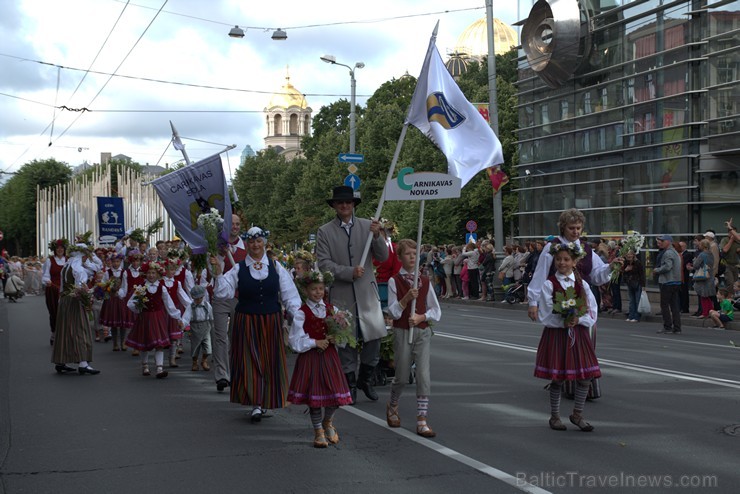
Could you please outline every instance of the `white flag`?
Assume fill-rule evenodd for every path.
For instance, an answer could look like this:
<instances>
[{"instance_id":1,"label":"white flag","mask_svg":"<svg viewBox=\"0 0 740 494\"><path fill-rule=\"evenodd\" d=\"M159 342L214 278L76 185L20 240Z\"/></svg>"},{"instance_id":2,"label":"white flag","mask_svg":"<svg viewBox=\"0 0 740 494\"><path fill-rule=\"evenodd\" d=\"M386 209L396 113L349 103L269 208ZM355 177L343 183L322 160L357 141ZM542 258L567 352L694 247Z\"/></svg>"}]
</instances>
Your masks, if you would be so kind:
<instances>
[{"instance_id":1,"label":"white flag","mask_svg":"<svg viewBox=\"0 0 740 494\"><path fill-rule=\"evenodd\" d=\"M435 44L436 32L435 27L406 119L406 123L414 126L427 136L446 156L448 163L448 173L461 179L463 188L479 171L504 162L501 144L489 125L474 106L467 100L446 68Z\"/></svg>"},{"instance_id":2,"label":"white flag","mask_svg":"<svg viewBox=\"0 0 740 494\"><path fill-rule=\"evenodd\" d=\"M220 155L216 155L180 169L160 177L151 182L156 191L182 239L189 244L195 254L206 252L207 244L204 231L197 223L198 216L203 213L208 213L212 207L218 209L224 221L223 231L227 239L231 228L232 209L222 165Z\"/></svg>"}]
</instances>

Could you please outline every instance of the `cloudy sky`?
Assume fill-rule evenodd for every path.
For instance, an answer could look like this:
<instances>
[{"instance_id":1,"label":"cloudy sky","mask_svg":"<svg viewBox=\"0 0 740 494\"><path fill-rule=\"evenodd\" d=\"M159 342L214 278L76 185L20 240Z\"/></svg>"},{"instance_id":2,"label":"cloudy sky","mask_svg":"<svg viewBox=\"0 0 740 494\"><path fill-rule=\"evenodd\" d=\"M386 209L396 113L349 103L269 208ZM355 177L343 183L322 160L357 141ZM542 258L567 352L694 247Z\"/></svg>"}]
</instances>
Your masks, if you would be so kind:
<instances>
[{"instance_id":1,"label":"cloudy sky","mask_svg":"<svg viewBox=\"0 0 740 494\"><path fill-rule=\"evenodd\" d=\"M236 144L238 148L228 154L232 165L238 164L240 151L248 144L255 150L262 149L265 130L262 112L272 93L281 89L288 65L292 84L304 93L313 111L340 98L349 99L350 81L347 69L322 63L318 57L330 53L347 66L362 61L367 66L356 71L358 103L364 105L367 97L384 82L407 72L417 77L434 23L440 21L437 45L443 56L454 47L458 35L471 23L485 16L485 0L375 0L371 2L283 0L276 2L220 0L2 0L0 8L0 172L12 172L33 159L54 158L74 166L86 161L97 164L101 152L124 154L143 164L172 163L183 157L170 146L169 119L175 123L193 161L219 151L224 145ZM515 2L494 2L494 15L510 25L518 19ZM235 23L247 31L243 39L228 38L227 33ZM289 39L280 42L271 40L272 29L285 28ZM88 108L90 113L55 109L63 105L71 109Z\"/></svg>"}]
</instances>

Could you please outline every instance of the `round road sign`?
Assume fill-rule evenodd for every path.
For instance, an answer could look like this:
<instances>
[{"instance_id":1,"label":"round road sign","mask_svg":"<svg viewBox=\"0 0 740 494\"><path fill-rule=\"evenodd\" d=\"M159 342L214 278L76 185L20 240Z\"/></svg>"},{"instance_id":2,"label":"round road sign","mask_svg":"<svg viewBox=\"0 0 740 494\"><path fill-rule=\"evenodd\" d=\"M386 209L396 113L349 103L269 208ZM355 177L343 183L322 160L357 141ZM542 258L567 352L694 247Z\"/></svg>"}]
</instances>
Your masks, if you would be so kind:
<instances>
[{"instance_id":1,"label":"round road sign","mask_svg":"<svg viewBox=\"0 0 740 494\"><path fill-rule=\"evenodd\" d=\"M466 224L466 230L472 233L473 231L474 233L477 229L477 224L475 221L471 220L469 220Z\"/></svg>"}]
</instances>

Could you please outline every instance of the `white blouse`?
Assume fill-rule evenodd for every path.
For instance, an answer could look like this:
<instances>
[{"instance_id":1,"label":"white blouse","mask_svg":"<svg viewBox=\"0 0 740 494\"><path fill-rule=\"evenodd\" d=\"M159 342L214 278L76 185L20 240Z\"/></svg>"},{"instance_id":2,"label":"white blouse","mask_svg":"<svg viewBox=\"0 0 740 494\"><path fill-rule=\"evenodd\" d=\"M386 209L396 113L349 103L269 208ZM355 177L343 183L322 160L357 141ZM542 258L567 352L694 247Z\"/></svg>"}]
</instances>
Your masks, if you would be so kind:
<instances>
[{"instance_id":1,"label":"white blouse","mask_svg":"<svg viewBox=\"0 0 740 494\"><path fill-rule=\"evenodd\" d=\"M540 293L540 297L538 301L538 318L541 323L547 327L565 327L563 317L557 313L553 313L553 285L549 280L545 280ZM586 298L588 309L587 313L580 317L578 323L586 327L591 327L596 323L598 312L598 306L589 285L586 281L582 281L584 291ZM555 277L564 290L575 285L575 274L565 275L556 272Z\"/></svg>"},{"instance_id":2,"label":"white blouse","mask_svg":"<svg viewBox=\"0 0 740 494\"><path fill-rule=\"evenodd\" d=\"M306 316L302 310L297 310L294 316L292 325L289 333L289 337L288 341L290 346L295 352L302 353L316 347L316 340L312 338L304 331L304 327ZM306 303L315 316L321 319L325 319L327 315L327 309L324 301L314 302L308 299Z\"/></svg>"},{"instance_id":3,"label":"white blouse","mask_svg":"<svg viewBox=\"0 0 740 494\"><path fill-rule=\"evenodd\" d=\"M176 320L180 321L182 320L180 312L174 304L165 287L163 285L162 290L162 297L165 309L169 316ZM159 279L153 283L146 281L144 286L146 287L148 293L155 294L160 283ZM128 308L135 313L140 313L136 306L135 295L132 295L126 304Z\"/></svg>"}]
</instances>

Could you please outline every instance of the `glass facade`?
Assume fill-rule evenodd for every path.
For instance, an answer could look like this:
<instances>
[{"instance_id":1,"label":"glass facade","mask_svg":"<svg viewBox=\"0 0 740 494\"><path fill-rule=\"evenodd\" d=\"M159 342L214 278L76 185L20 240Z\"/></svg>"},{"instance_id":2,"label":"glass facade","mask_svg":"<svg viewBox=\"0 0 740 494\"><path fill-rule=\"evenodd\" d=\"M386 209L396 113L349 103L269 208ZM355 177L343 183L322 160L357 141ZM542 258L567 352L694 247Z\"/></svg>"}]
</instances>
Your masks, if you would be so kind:
<instances>
[{"instance_id":1,"label":"glass facade","mask_svg":"<svg viewBox=\"0 0 740 494\"><path fill-rule=\"evenodd\" d=\"M591 26L591 51L572 77L563 85L554 89L544 84L521 50L518 69L519 163L515 186L519 193L518 238L538 238L555 233L559 213L565 208L578 207L587 216L586 232L597 235L637 230L651 237L665 232L683 238L710 228L721 232L728 217L740 218L740 77L740 1L580 0L579 4L589 12ZM519 0L519 11L524 18L533 6L532 0Z\"/></svg>"}]
</instances>

